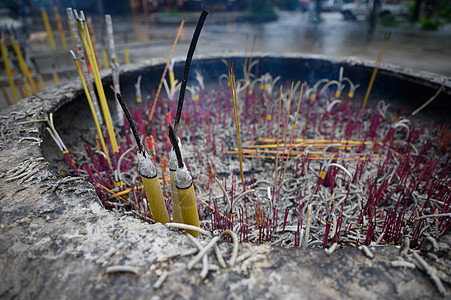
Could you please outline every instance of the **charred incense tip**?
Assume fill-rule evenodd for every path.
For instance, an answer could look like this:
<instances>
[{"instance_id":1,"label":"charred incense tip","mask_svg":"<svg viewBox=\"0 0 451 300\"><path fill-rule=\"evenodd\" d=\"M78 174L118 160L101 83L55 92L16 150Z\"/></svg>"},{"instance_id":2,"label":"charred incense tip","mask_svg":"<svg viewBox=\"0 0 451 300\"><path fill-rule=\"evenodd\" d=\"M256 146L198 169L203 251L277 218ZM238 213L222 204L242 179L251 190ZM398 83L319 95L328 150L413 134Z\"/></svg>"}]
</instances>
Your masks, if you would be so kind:
<instances>
[{"instance_id":1,"label":"charred incense tip","mask_svg":"<svg viewBox=\"0 0 451 300\"><path fill-rule=\"evenodd\" d=\"M170 123L168 127L169 129L169 137L171 141L173 148L176 154L177 159L179 168L183 168L183 161L180 149L177 141L177 137L174 129Z\"/></svg>"},{"instance_id":2,"label":"charred incense tip","mask_svg":"<svg viewBox=\"0 0 451 300\"><path fill-rule=\"evenodd\" d=\"M118 93L116 93L116 97L120 104L129 123L133 133L135 139L139 149L139 152L143 154L145 157L145 152L144 152L142 144L141 144L139 136L137 131L136 126L132 119L129 111L123 100L122 96Z\"/></svg>"},{"instance_id":3,"label":"charred incense tip","mask_svg":"<svg viewBox=\"0 0 451 300\"><path fill-rule=\"evenodd\" d=\"M175 131L177 133L182 111L184 99L189 71L193 55L204 23L207 16L209 12L207 10L203 9L198 21L195 31L192 38L187 56L185 63L183 79L181 85L178 104L176 116L174 126Z\"/></svg>"}]
</instances>

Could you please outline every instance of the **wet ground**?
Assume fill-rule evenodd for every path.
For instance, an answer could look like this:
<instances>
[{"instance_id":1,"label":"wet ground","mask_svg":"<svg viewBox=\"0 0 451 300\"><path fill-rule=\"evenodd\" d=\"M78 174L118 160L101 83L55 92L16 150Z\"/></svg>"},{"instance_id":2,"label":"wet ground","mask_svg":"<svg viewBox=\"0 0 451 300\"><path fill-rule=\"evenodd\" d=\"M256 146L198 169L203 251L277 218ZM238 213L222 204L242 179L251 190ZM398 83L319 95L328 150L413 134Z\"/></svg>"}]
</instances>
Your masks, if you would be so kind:
<instances>
[{"instance_id":1,"label":"wet ground","mask_svg":"<svg viewBox=\"0 0 451 300\"><path fill-rule=\"evenodd\" d=\"M340 13L323 13L324 22L315 25L309 19L308 15L297 12L280 12L278 21L265 23L217 22L214 13L208 16L195 54L210 53L226 53L234 51L245 51L247 37L249 37L249 50L253 40L256 36L255 51L282 53L299 53L320 54L340 57L347 56L376 60L385 32L391 30L392 36L382 61L425 71L451 75L451 53L446 50L451 48L451 26L445 27L436 32L423 31L408 24L402 24L394 28L378 27L373 35L369 35L366 22L362 20L353 22L344 21ZM133 37L142 42L155 41L161 38L167 38L175 35L178 25L162 25L158 24L146 25L139 21L129 22L125 19L118 19L115 30L129 33L133 32ZM134 49L132 53L132 61L138 61L145 60L149 57L161 56L166 57L171 49L165 45L149 48ZM177 47L175 55L186 56L189 40L196 24L186 24L182 40L186 43Z\"/></svg>"},{"instance_id":2,"label":"wet ground","mask_svg":"<svg viewBox=\"0 0 451 300\"><path fill-rule=\"evenodd\" d=\"M221 54L233 52L245 52L247 39L249 52L252 47L252 42L255 38L254 52L319 54L340 57L352 57L376 60L385 32L391 29L392 35L383 58L383 63L391 63L423 71L451 75L451 25L442 26L438 31L422 31L418 27L402 21L397 27L390 28L378 27L372 35L368 34L367 24L364 20L354 22L344 21L340 13L322 13L323 22L316 24L310 21L308 15L297 12L279 12L279 17L277 21L262 23L238 22L233 19L236 15L223 15L212 13L208 16L201 35L195 55L204 54ZM124 51L126 44L129 49L131 62L144 62L150 58L161 57L165 58L169 55L181 18L169 19L164 22L157 22L154 17L134 16L113 16L116 45L120 63L124 64ZM41 71L45 75L46 87L54 85L51 75L55 57L50 51L50 46L46 40L37 38L30 44L31 54L35 56ZM60 84L69 81L76 75L73 63L66 52L60 49L58 55ZM175 50L174 57L185 57L195 26L195 22L187 22L184 27L180 41ZM98 46L101 50L104 40L103 18L93 16ZM37 19L33 21L34 32L45 32L41 20ZM55 30L54 35L58 46L62 49L58 33ZM71 39L67 30L65 36L70 46ZM1 95L0 108L7 104ZM193 21L197 18L195 14L192 18Z\"/></svg>"}]
</instances>

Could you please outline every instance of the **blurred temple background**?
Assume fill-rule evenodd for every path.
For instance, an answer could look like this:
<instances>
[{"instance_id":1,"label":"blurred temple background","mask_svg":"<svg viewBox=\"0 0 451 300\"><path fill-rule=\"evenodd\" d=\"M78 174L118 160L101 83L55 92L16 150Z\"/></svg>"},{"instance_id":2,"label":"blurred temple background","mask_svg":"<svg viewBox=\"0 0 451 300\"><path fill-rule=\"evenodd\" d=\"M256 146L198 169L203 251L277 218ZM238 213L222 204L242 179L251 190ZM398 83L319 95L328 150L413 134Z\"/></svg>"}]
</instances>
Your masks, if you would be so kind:
<instances>
[{"instance_id":1,"label":"blurred temple background","mask_svg":"<svg viewBox=\"0 0 451 300\"><path fill-rule=\"evenodd\" d=\"M104 14L112 15L117 56L119 64L144 62L152 58L167 58L182 18L186 21L180 40L174 53L174 57L184 57L202 7L210 11L195 54L224 54L234 52L244 52L247 48L256 52L318 54L336 57L376 60L385 32L391 31L392 35L382 62L428 72L451 76L451 0L418 0L412 1L390 0L230 0L211 0L207 1L185 0L4 0L0 2L1 55L0 60L0 109L38 91L78 78L69 50L75 48L68 23L66 8L70 7L83 12L87 18L100 69L110 68L108 61L103 55L108 46Z\"/></svg>"}]
</instances>

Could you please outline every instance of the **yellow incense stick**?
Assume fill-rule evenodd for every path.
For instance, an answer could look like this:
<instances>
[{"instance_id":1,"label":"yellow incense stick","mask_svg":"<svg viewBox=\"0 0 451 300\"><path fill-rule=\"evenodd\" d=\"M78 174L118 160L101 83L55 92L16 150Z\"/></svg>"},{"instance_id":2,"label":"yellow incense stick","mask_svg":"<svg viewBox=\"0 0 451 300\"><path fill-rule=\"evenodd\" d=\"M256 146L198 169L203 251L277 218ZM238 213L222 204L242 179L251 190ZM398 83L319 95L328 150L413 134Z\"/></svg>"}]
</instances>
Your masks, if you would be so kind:
<instances>
[{"instance_id":1,"label":"yellow incense stick","mask_svg":"<svg viewBox=\"0 0 451 300\"><path fill-rule=\"evenodd\" d=\"M363 141L343 140L334 140L314 139L293 139L293 142L298 143L310 143L325 144L340 143L344 145L348 144L351 145L361 145L362 143L365 145L373 145L373 142ZM267 138L265 139L260 139L256 140L256 142L261 143L275 143L277 139ZM255 146L247 146L250 147L260 147L264 145L257 145ZM278 139L282 142L284 140Z\"/></svg>"},{"instance_id":2,"label":"yellow incense stick","mask_svg":"<svg viewBox=\"0 0 451 300\"><path fill-rule=\"evenodd\" d=\"M169 217L163 196L155 167L152 162L150 155L144 152L142 153L138 152L137 154L139 163L140 173L149 205L155 222L159 222L165 224L169 221ZM142 149L141 144L138 148Z\"/></svg>"},{"instance_id":3,"label":"yellow incense stick","mask_svg":"<svg viewBox=\"0 0 451 300\"><path fill-rule=\"evenodd\" d=\"M366 93L361 109L362 112L364 110L370 93L377 73L379 67L381 63L381 61L389 41L391 34L391 32L389 32L385 34L384 39L380 48L377 61L374 69L373 70L369 84Z\"/></svg>"},{"instance_id":4,"label":"yellow incense stick","mask_svg":"<svg viewBox=\"0 0 451 300\"><path fill-rule=\"evenodd\" d=\"M64 51L67 51L68 49L64 33L62 24L61 17L58 11L55 6L54 11L54 13L57 24L57 26L60 36L61 41Z\"/></svg>"},{"instance_id":5,"label":"yellow incense stick","mask_svg":"<svg viewBox=\"0 0 451 300\"><path fill-rule=\"evenodd\" d=\"M108 55L106 49L103 49L102 52L104 63L104 68L107 69L109 68L108 57Z\"/></svg>"},{"instance_id":6,"label":"yellow incense stick","mask_svg":"<svg viewBox=\"0 0 451 300\"><path fill-rule=\"evenodd\" d=\"M188 188L181 188L176 185L177 195L181 212L181 216L184 224L192 225L200 228L200 224L195 196L194 187L192 182ZM197 236L199 233L195 231L189 230L185 231L193 236Z\"/></svg>"},{"instance_id":7,"label":"yellow incense stick","mask_svg":"<svg viewBox=\"0 0 451 300\"><path fill-rule=\"evenodd\" d=\"M235 124L236 126L237 140L239 155L240 171L241 181L243 185L243 190L244 188L244 177L242 160L241 145L241 140L239 122L239 116L237 98L236 92L235 77L233 67L233 61L232 63L228 63L228 70L232 96L234 111Z\"/></svg>"},{"instance_id":8,"label":"yellow incense stick","mask_svg":"<svg viewBox=\"0 0 451 300\"><path fill-rule=\"evenodd\" d=\"M85 47L89 62L91 66L100 100L105 122L106 123L112 147L115 154L119 152L113 126L112 124L111 117L105 95L103 87L98 70L94 51L93 50L88 29L87 24L85 20L78 19L78 25L81 36ZM83 22L84 27L85 28L81 27Z\"/></svg>"},{"instance_id":9,"label":"yellow incense stick","mask_svg":"<svg viewBox=\"0 0 451 300\"><path fill-rule=\"evenodd\" d=\"M52 32L51 27L49 22L47 13L44 7L41 7L41 12L44 23L48 36L52 51L55 52L56 50L56 48Z\"/></svg>"},{"instance_id":10,"label":"yellow incense stick","mask_svg":"<svg viewBox=\"0 0 451 300\"><path fill-rule=\"evenodd\" d=\"M16 57L18 61L19 65L20 68L23 74L27 79L31 85L35 93L39 91L38 90L37 85L35 81L32 77L29 69L24 60L20 46L15 40L13 37L12 42L12 46L16 54Z\"/></svg>"},{"instance_id":11,"label":"yellow incense stick","mask_svg":"<svg viewBox=\"0 0 451 300\"><path fill-rule=\"evenodd\" d=\"M39 79L38 80L40 88L40 90L44 90L45 88L44 83L41 76L39 74Z\"/></svg>"},{"instance_id":12,"label":"yellow incense stick","mask_svg":"<svg viewBox=\"0 0 451 300\"><path fill-rule=\"evenodd\" d=\"M19 101L18 100L18 98L15 86L12 75L11 69L10 69L8 57L6 45L4 42L5 38L3 36L1 39L0 49L1 47L2 56L5 68L7 72L9 82L10 86L13 96L15 102Z\"/></svg>"},{"instance_id":13,"label":"yellow incense stick","mask_svg":"<svg viewBox=\"0 0 451 300\"><path fill-rule=\"evenodd\" d=\"M125 59L125 64L130 64L130 58L129 51L128 47L125 47L124 51Z\"/></svg>"},{"instance_id":14,"label":"yellow incense stick","mask_svg":"<svg viewBox=\"0 0 451 300\"><path fill-rule=\"evenodd\" d=\"M29 84L27 83L29 82L24 81L24 85L27 97L30 97L32 94L31 88Z\"/></svg>"},{"instance_id":15,"label":"yellow incense stick","mask_svg":"<svg viewBox=\"0 0 451 300\"><path fill-rule=\"evenodd\" d=\"M98 120L92 100L88 89L86 83L85 79L78 60L73 51L71 49L71 53L73 57L77 70L83 86L84 91L90 107L95 124L97 129L98 135L100 139L103 151L105 154L109 165L111 168L111 162L109 157L108 152L104 139L102 131Z\"/></svg>"}]
</instances>

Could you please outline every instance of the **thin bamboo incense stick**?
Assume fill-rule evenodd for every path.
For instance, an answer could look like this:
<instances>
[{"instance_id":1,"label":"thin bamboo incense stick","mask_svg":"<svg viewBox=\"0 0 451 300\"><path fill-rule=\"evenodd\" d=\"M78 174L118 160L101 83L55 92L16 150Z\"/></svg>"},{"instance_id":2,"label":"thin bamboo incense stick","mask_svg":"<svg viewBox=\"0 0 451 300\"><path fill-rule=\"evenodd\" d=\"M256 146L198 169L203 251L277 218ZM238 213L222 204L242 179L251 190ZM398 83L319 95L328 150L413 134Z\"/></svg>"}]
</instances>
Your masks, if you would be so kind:
<instances>
[{"instance_id":1,"label":"thin bamboo incense stick","mask_svg":"<svg viewBox=\"0 0 451 300\"><path fill-rule=\"evenodd\" d=\"M302 99L304 84L302 84L296 112L294 121L292 125L292 128L290 140L290 145L293 144L294 134L296 126L296 123L300 108L301 101ZM284 168L281 180L283 181L286 171L288 163L288 157L290 157L292 149L293 148L290 148L286 159L285 162Z\"/></svg>"},{"instance_id":2,"label":"thin bamboo incense stick","mask_svg":"<svg viewBox=\"0 0 451 300\"><path fill-rule=\"evenodd\" d=\"M37 85L35 81L32 77L29 69L25 61L21 51L20 46L16 41L14 37L13 37L11 41L12 46L14 51L15 51L17 60L18 60L19 66L23 74L31 85L33 90L35 93L39 91L37 87Z\"/></svg>"},{"instance_id":3,"label":"thin bamboo incense stick","mask_svg":"<svg viewBox=\"0 0 451 300\"><path fill-rule=\"evenodd\" d=\"M294 82L292 82L290 92L288 108L287 115L287 120L285 126L284 137L283 154L285 156L286 141L288 130L289 119L291 110L292 95L293 93Z\"/></svg>"},{"instance_id":4,"label":"thin bamboo incense stick","mask_svg":"<svg viewBox=\"0 0 451 300\"><path fill-rule=\"evenodd\" d=\"M101 104L111 143L114 153L118 153L119 151L112 123L111 118L103 87L98 70L94 52L92 46L88 29L86 21L84 18L83 12L81 12L81 18L78 19L78 24L79 28L86 51L93 73Z\"/></svg>"},{"instance_id":5,"label":"thin bamboo incense stick","mask_svg":"<svg viewBox=\"0 0 451 300\"><path fill-rule=\"evenodd\" d=\"M79 62L74 52L71 49L70 53L71 53L73 58L80 78L82 83L85 94L91 110L96 127L99 137L101 142L102 148L106 156L109 165L111 168L111 162L109 157L108 152L104 139L101 127L100 126L94 107L93 103L84 78Z\"/></svg>"},{"instance_id":6,"label":"thin bamboo incense stick","mask_svg":"<svg viewBox=\"0 0 451 300\"><path fill-rule=\"evenodd\" d=\"M386 33L379 52L377 61L374 69L373 70L372 74L366 93L361 109L362 112L364 110L370 93L377 73L379 67L381 63L381 61L389 41L391 34L391 32L387 32L389 33Z\"/></svg>"},{"instance_id":7,"label":"thin bamboo incense stick","mask_svg":"<svg viewBox=\"0 0 451 300\"><path fill-rule=\"evenodd\" d=\"M9 82L10 86L13 96L15 102L19 101L18 100L18 98L14 82L12 76L12 72L9 63L8 55L6 46L5 42L5 38L3 36L1 37L0 46L4 65L7 72Z\"/></svg>"},{"instance_id":8,"label":"thin bamboo incense stick","mask_svg":"<svg viewBox=\"0 0 451 300\"><path fill-rule=\"evenodd\" d=\"M77 57L83 74L85 77L85 81L87 85L90 96L92 100L95 111L100 124L103 124L103 118L99 108L98 99L94 89L93 83L94 79L93 74L89 71L88 66L86 61L85 52L83 49L83 44L80 35L78 27L77 22L74 17L74 14L71 8L67 8L66 11L70 29L73 39Z\"/></svg>"},{"instance_id":9,"label":"thin bamboo incense stick","mask_svg":"<svg viewBox=\"0 0 451 300\"><path fill-rule=\"evenodd\" d=\"M279 104L278 119L277 141L276 152L277 150L276 157L275 165L274 178L274 193L275 191L277 182L278 168L278 157L279 153L278 150L279 144L280 126L281 107L282 101L282 86L280 86Z\"/></svg>"},{"instance_id":10,"label":"thin bamboo incense stick","mask_svg":"<svg viewBox=\"0 0 451 300\"><path fill-rule=\"evenodd\" d=\"M229 78L232 96L234 112L235 123L236 127L237 139L240 168L241 183L242 183L244 190L244 177L242 160L241 137L240 135L239 116L237 99L236 90L235 77L233 67L233 62L231 63L228 62L228 68Z\"/></svg>"},{"instance_id":11,"label":"thin bamboo incense stick","mask_svg":"<svg viewBox=\"0 0 451 300\"><path fill-rule=\"evenodd\" d=\"M56 7L54 7L54 13L57 25L57 26L60 36L61 41L64 51L67 51L68 49L67 43L65 37L63 29L63 27L60 14Z\"/></svg>"},{"instance_id":12,"label":"thin bamboo incense stick","mask_svg":"<svg viewBox=\"0 0 451 300\"><path fill-rule=\"evenodd\" d=\"M108 44L109 54L111 58L112 62L112 71L113 81L115 93L119 94L121 93L119 77L119 64L116 56L113 31L113 26L111 16L107 14L105 17L107 33ZM120 127L124 126L124 119L122 111L119 103L116 103L116 116Z\"/></svg>"},{"instance_id":13,"label":"thin bamboo incense stick","mask_svg":"<svg viewBox=\"0 0 451 300\"><path fill-rule=\"evenodd\" d=\"M148 122L150 123L152 119L156 106L163 83L171 60L176 46L182 31L184 24L185 20L183 19L180 25L174 42L168 59L159 84L153 103L150 114L149 113Z\"/></svg>"},{"instance_id":14,"label":"thin bamboo incense stick","mask_svg":"<svg viewBox=\"0 0 451 300\"><path fill-rule=\"evenodd\" d=\"M49 22L47 13L44 7L41 7L41 12L44 23L48 36L52 51L55 52L56 52L56 47L53 36L51 27Z\"/></svg>"}]
</instances>

